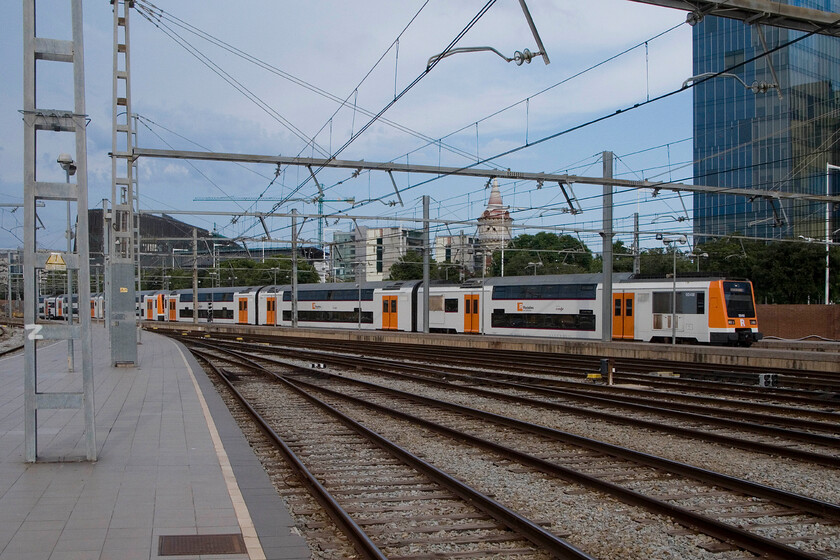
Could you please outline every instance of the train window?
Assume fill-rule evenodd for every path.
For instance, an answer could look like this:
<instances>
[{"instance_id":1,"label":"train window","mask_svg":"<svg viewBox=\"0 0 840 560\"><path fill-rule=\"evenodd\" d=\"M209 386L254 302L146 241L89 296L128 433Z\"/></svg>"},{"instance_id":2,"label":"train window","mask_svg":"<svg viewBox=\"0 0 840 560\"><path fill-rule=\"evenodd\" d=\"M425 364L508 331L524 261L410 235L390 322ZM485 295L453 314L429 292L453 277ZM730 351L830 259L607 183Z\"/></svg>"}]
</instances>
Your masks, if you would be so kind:
<instances>
[{"instance_id":1,"label":"train window","mask_svg":"<svg viewBox=\"0 0 840 560\"><path fill-rule=\"evenodd\" d=\"M568 299L572 300L581 299L596 299L597 284L553 284L554 285L506 286L494 286L492 296L493 300L510 299L540 299L544 300L559 299Z\"/></svg>"},{"instance_id":2,"label":"train window","mask_svg":"<svg viewBox=\"0 0 840 560\"><path fill-rule=\"evenodd\" d=\"M491 316L491 326L495 328L516 328L585 331L595 331L596 327L595 315L591 313L569 314L514 313L508 314L502 309L494 309Z\"/></svg>"},{"instance_id":3,"label":"train window","mask_svg":"<svg viewBox=\"0 0 840 560\"><path fill-rule=\"evenodd\" d=\"M621 316L621 299L615 299L614 302L614 316L619 317Z\"/></svg>"},{"instance_id":4,"label":"train window","mask_svg":"<svg viewBox=\"0 0 840 560\"><path fill-rule=\"evenodd\" d=\"M391 313L396 313L397 311L397 302L396 298L392 298L394 299L391 299Z\"/></svg>"},{"instance_id":5,"label":"train window","mask_svg":"<svg viewBox=\"0 0 840 560\"><path fill-rule=\"evenodd\" d=\"M753 305L753 301L751 285L747 282L734 282L728 281L723 283L724 296L726 304L728 317L755 317L755 310Z\"/></svg>"},{"instance_id":6,"label":"train window","mask_svg":"<svg viewBox=\"0 0 840 560\"><path fill-rule=\"evenodd\" d=\"M478 314L478 299L473 299L473 314Z\"/></svg>"},{"instance_id":7,"label":"train window","mask_svg":"<svg viewBox=\"0 0 840 560\"><path fill-rule=\"evenodd\" d=\"M387 299L383 299L383 313L388 313L389 311L389 300Z\"/></svg>"},{"instance_id":8,"label":"train window","mask_svg":"<svg viewBox=\"0 0 840 560\"><path fill-rule=\"evenodd\" d=\"M632 317L633 315L633 300L631 299L626 299L626 307L625 316L628 317Z\"/></svg>"},{"instance_id":9,"label":"train window","mask_svg":"<svg viewBox=\"0 0 840 560\"><path fill-rule=\"evenodd\" d=\"M676 297L676 308L675 312L679 314L705 314L705 294L701 292L677 292ZM655 292L653 295L653 313L660 314L668 314L672 313L671 302L672 292Z\"/></svg>"},{"instance_id":10,"label":"train window","mask_svg":"<svg viewBox=\"0 0 840 560\"><path fill-rule=\"evenodd\" d=\"M445 299L444 308L444 312L458 312L458 298L452 298L450 299Z\"/></svg>"}]
</instances>

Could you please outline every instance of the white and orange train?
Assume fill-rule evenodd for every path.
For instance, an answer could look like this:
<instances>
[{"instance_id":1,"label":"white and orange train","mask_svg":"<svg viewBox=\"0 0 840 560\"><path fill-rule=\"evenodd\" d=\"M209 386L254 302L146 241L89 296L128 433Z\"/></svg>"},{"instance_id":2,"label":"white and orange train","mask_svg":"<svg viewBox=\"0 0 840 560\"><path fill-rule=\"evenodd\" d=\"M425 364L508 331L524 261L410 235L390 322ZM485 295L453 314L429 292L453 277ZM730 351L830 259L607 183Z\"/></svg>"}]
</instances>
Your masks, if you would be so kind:
<instances>
[{"instance_id":1,"label":"white and orange train","mask_svg":"<svg viewBox=\"0 0 840 560\"><path fill-rule=\"evenodd\" d=\"M459 284L432 283L429 290L429 332L589 339L602 340L602 291L601 274L579 274L475 279ZM678 342L749 346L763 337L758 329L752 285L749 281L714 278L647 278L617 273L613 279L612 336L613 340L669 342L674 332ZM338 328L414 332L422 332L424 295L421 280L397 282L303 284L298 286L297 325L303 328ZM197 321L285 327L292 327L292 289L289 284L253 287L205 288L198 289ZM137 298L143 319L151 321L193 322L193 289L144 292Z\"/></svg>"}]
</instances>

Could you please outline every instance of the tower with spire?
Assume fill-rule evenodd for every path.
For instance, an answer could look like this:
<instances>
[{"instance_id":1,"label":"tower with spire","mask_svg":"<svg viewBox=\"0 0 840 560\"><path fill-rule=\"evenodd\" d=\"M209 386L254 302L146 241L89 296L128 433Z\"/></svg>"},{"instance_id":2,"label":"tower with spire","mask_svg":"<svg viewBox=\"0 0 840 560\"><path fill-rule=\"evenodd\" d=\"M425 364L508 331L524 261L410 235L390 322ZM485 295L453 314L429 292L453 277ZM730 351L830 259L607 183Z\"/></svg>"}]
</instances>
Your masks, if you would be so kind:
<instances>
[{"instance_id":1,"label":"tower with spire","mask_svg":"<svg viewBox=\"0 0 840 560\"><path fill-rule=\"evenodd\" d=\"M498 180L494 178L486 210L482 214L478 219L478 235L479 245L486 255L485 260L490 258L493 251L505 248L512 238L512 225L513 221L507 207L503 206L498 184Z\"/></svg>"}]
</instances>

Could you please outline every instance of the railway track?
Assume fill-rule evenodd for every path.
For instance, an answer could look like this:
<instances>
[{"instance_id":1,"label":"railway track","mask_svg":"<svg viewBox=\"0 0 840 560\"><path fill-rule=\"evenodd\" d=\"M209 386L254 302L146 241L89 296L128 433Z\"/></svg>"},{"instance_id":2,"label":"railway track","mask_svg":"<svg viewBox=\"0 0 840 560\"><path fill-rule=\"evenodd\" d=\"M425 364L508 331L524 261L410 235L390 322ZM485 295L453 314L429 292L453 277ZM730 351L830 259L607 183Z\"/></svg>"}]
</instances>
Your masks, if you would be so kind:
<instances>
[{"instance_id":1,"label":"railway track","mask_svg":"<svg viewBox=\"0 0 840 560\"><path fill-rule=\"evenodd\" d=\"M499 372L479 371L425 364L407 363L403 360L364 357L360 355L304 351L300 349L274 349L285 356L317 361L353 368L374 368L429 384L437 384L528 406L540 406L559 412L645 428L768 454L840 468L840 440L837 436L840 424L840 414L818 411L804 412L797 408L771 407L764 412L740 411L740 403L728 402L729 406L721 409L719 400L700 405L650 401L649 396L641 399L618 395L594 394L590 385L587 391L552 387L552 379L527 377ZM231 348L253 352L267 352L266 346L231 343ZM488 387L496 389L491 394Z\"/></svg>"},{"instance_id":2,"label":"railway track","mask_svg":"<svg viewBox=\"0 0 840 560\"><path fill-rule=\"evenodd\" d=\"M447 557L460 558L552 558L587 559L591 558L541 526L508 509L363 426L312 395L281 378L255 380L246 372L222 371L214 367L231 390L273 438L310 488L317 492L318 500L353 543L357 552L368 558L408 558L415 559ZM272 385L267 391L266 380Z\"/></svg>"},{"instance_id":3,"label":"railway track","mask_svg":"<svg viewBox=\"0 0 840 560\"><path fill-rule=\"evenodd\" d=\"M776 374L776 387L762 388L764 392L789 395L798 391L817 391L823 393L819 399L840 404L840 373L807 372L777 368L772 372L757 368L730 366L726 369L699 364L690 364L656 360L616 359L612 362L616 370L616 380L623 382L642 382L648 385L670 389L680 385L696 390L745 392L744 385L758 385L758 375L770 373ZM600 360L595 357L575 355L544 354L506 350L493 350L471 349L467 360L463 349L436 345L434 349L435 361L456 365L468 365L478 368L497 368L499 363L505 363L508 370L523 373L538 371L548 374L583 377L600 369ZM363 347L367 356L398 356L411 359L429 358L429 346L387 342L353 341L288 337L280 335L251 335L248 340L331 351L347 351L350 346ZM213 338L236 338L236 335L218 335ZM670 378L660 376L664 371L674 376Z\"/></svg>"},{"instance_id":4,"label":"railway track","mask_svg":"<svg viewBox=\"0 0 840 560\"><path fill-rule=\"evenodd\" d=\"M298 372L285 374L286 381L301 390L316 391L345 413L366 419L365 424L396 438L406 430L430 430L450 440L449 449L435 453L436 457L463 454L463 443L495 453L503 471L527 469L558 478L557 484L574 482L595 491L608 493L616 499L645 508L714 537L717 541L700 544L708 550L718 552L732 550L725 542L758 555L780 558L824 558L821 548L829 549L837 543L840 507L647 455L594 442L517 420L387 388L301 368L269 358L262 364ZM215 349L222 360L241 363L242 356L223 349ZM248 368L252 370L257 367L252 356ZM802 548L792 548L793 541Z\"/></svg>"}]
</instances>

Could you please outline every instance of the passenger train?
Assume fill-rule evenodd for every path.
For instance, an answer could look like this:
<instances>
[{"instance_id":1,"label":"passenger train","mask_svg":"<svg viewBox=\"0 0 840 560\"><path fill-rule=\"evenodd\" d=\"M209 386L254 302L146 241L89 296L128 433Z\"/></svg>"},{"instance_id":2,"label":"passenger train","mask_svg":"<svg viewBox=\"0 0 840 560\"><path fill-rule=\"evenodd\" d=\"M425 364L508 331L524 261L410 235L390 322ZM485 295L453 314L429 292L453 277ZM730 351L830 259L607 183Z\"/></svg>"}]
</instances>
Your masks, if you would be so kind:
<instances>
[{"instance_id":1,"label":"passenger train","mask_svg":"<svg viewBox=\"0 0 840 560\"><path fill-rule=\"evenodd\" d=\"M432 282L429 291L429 332L602 340L602 289L601 274L579 274L475 279L459 284ZM748 346L760 339L751 282L720 277L648 278L626 274L614 274L612 297L612 340L669 342L674 332L677 342ZM413 332L422 332L424 296L421 280L355 283L299 284L297 300L297 326L304 328L337 328ZM251 287L199 288L197 310L199 322L292 327L292 288L289 284ZM138 293L138 316L147 321L193 322L193 289ZM105 305L97 294L91 304L92 317L100 317Z\"/></svg>"}]
</instances>

